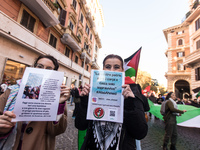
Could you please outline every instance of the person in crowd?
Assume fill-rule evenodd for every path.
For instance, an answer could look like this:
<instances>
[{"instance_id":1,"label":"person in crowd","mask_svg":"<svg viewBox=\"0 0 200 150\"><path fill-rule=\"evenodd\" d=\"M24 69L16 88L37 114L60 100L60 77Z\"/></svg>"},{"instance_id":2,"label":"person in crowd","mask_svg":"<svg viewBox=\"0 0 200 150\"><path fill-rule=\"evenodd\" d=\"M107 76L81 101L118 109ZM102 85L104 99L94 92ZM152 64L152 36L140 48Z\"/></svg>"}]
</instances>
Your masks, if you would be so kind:
<instances>
[{"instance_id":1,"label":"person in crowd","mask_svg":"<svg viewBox=\"0 0 200 150\"><path fill-rule=\"evenodd\" d=\"M144 103L141 91L137 88L137 84L123 85L122 86L124 89L122 94L124 97L124 117L123 124L119 123L104 121L86 120L87 109L88 101L88 96L90 89L90 84L85 84L82 91L80 95L81 100L77 115L75 119L75 127L80 130L87 130L86 136L81 148L81 150L98 150L96 149L115 150L117 149L122 150L135 150L136 148L135 139L141 139L145 137L148 131L148 127L145 119L144 110ZM124 72L123 65L123 61L121 57L117 55L111 54L105 57L103 63L103 70L120 72Z\"/></svg>"},{"instance_id":2,"label":"person in crowd","mask_svg":"<svg viewBox=\"0 0 200 150\"><path fill-rule=\"evenodd\" d=\"M151 93L150 97L149 95L149 101L150 99L153 103L157 103L157 99L156 98L154 95L154 93ZM149 116L151 120L152 115L149 111ZM156 119L157 119L157 118L156 117Z\"/></svg>"},{"instance_id":3,"label":"person in crowd","mask_svg":"<svg viewBox=\"0 0 200 150\"><path fill-rule=\"evenodd\" d=\"M16 99L16 97L20 87L21 80L18 80L16 85L11 85L5 92L5 93L0 96L0 149L7 150L12 150L10 149L17 150L53 150L55 146L55 136L59 135L65 131L67 126L67 112L65 102L69 97L70 93L70 89L65 86L66 85L61 85L60 94L59 106L57 116L57 121L41 121L19 122L11 122L11 119L16 117L13 111ZM37 68L53 70L58 70L59 66L58 62L54 57L49 55L39 56L34 63L34 67Z\"/></svg>"},{"instance_id":4,"label":"person in crowd","mask_svg":"<svg viewBox=\"0 0 200 150\"><path fill-rule=\"evenodd\" d=\"M163 99L161 94L159 94L157 100L157 104L160 104L161 105L164 100L165 99Z\"/></svg>"},{"instance_id":5,"label":"person in crowd","mask_svg":"<svg viewBox=\"0 0 200 150\"><path fill-rule=\"evenodd\" d=\"M72 106L74 101L75 93L75 92L77 89L74 84L71 84L71 88L70 92L71 98L71 102L70 106Z\"/></svg>"},{"instance_id":6,"label":"person in crowd","mask_svg":"<svg viewBox=\"0 0 200 150\"><path fill-rule=\"evenodd\" d=\"M177 102L175 103L184 105L184 102L181 100L183 99L177 98Z\"/></svg>"},{"instance_id":7,"label":"person in crowd","mask_svg":"<svg viewBox=\"0 0 200 150\"><path fill-rule=\"evenodd\" d=\"M185 106L186 105L191 105L191 101L187 99L184 99Z\"/></svg>"},{"instance_id":8,"label":"person in crowd","mask_svg":"<svg viewBox=\"0 0 200 150\"><path fill-rule=\"evenodd\" d=\"M168 100L165 105L165 110L166 114L163 118L165 123L165 133L163 143L163 150L167 150L168 149L167 146L169 142L170 138L171 139L171 143L170 150L178 150L176 149L177 135L177 125L176 116L178 116L183 113L187 111L186 110L182 110L184 111L178 109L177 106L176 101L175 103L176 98L175 93L171 92L170 91L166 97L166 100Z\"/></svg>"},{"instance_id":9,"label":"person in crowd","mask_svg":"<svg viewBox=\"0 0 200 150\"><path fill-rule=\"evenodd\" d=\"M195 107L199 108L200 106L197 101L197 99L193 99L195 100L191 101L191 105Z\"/></svg>"},{"instance_id":10,"label":"person in crowd","mask_svg":"<svg viewBox=\"0 0 200 150\"><path fill-rule=\"evenodd\" d=\"M79 91L74 85L73 83L72 85L71 94L73 98L73 101L75 104L74 110L72 116L73 119L76 117L77 111L79 107L80 100L79 95Z\"/></svg>"},{"instance_id":11,"label":"person in crowd","mask_svg":"<svg viewBox=\"0 0 200 150\"><path fill-rule=\"evenodd\" d=\"M81 84L78 89L79 93L80 96L80 92L81 93L83 88Z\"/></svg>"},{"instance_id":12,"label":"person in crowd","mask_svg":"<svg viewBox=\"0 0 200 150\"><path fill-rule=\"evenodd\" d=\"M7 84L3 83L3 85L2 83L0 87L1 89L0 94L3 94L6 90L8 86Z\"/></svg>"}]
</instances>

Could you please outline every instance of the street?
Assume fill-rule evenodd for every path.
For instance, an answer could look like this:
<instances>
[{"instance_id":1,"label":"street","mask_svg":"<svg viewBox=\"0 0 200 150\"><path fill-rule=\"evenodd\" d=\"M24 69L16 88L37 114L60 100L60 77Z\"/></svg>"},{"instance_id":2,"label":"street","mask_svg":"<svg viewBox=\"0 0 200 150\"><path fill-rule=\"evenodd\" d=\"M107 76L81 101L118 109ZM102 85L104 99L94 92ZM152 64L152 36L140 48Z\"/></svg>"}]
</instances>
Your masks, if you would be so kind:
<instances>
[{"instance_id":1,"label":"street","mask_svg":"<svg viewBox=\"0 0 200 150\"><path fill-rule=\"evenodd\" d=\"M158 119L155 119L153 115L151 120L150 118L148 122L149 130L147 135L142 141L141 139L141 144L142 150L162 150L162 145L164 133L164 122ZM65 132L65 133L62 134L56 137L56 150L76 150L78 149L77 138L78 133L76 128L74 126L74 119L71 118L73 112L74 106L75 105L71 106L68 103L68 126ZM179 127L178 125L178 133L177 150L200 150L200 146L199 142L200 138L200 129L196 128L191 128Z\"/></svg>"}]
</instances>

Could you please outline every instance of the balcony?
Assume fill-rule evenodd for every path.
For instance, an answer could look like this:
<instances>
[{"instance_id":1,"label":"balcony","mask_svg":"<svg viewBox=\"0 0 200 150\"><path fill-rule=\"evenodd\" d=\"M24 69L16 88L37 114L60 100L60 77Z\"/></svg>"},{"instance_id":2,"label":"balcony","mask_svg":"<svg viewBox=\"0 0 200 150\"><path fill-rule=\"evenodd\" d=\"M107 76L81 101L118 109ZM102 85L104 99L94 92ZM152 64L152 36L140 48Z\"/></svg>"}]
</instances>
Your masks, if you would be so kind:
<instances>
[{"instance_id":1,"label":"balcony","mask_svg":"<svg viewBox=\"0 0 200 150\"><path fill-rule=\"evenodd\" d=\"M92 61L92 67L91 65L92 69L99 69L99 66L96 61Z\"/></svg>"},{"instance_id":2,"label":"balcony","mask_svg":"<svg viewBox=\"0 0 200 150\"><path fill-rule=\"evenodd\" d=\"M192 14L189 14L187 18L186 18L184 22L190 22L188 23L192 22L195 18L197 18L200 13L200 5L198 5L196 9L192 12L189 12Z\"/></svg>"},{"instance_id":3,"label":"balcony","mask_svg":"<svg viewBox=\"0 0 200 150\"><path fill-rule=\"evenodd\" d=\"M183 64L184 65L185 65L189 67L193 67L196 63L200 62L200 49L199 49L195 51L186 56L184 61Z\"/></svg>"},{"instance_id":4,"label":"balcony","mask_svg":"<svg viewBox=\"0 0 200 150\"><path fill-rule=\"evenodd\" d=\"M95 27L95 25L90 12L88 12L86 16L86 17L90 23L91 27L91 28Z\"/></svg>"},{"instance_id":5,"label":"balcony","mask_svg":"<svg viewBox=\"0 0 200 150\"><path fill-rule=\"evenodd\" d=\"M22 2L35 14L37 15L39 19L43 22L46 27L49 27L54 26L58 24L59 24L58 15L59 15L57 10L56 8L51 1L52 0L19 0Z\"/></svg>"},{"instance_id":6,"label":"balcony","mask_svg":"<svg viewBox=\"0 0 200 150\"><path fill-rule=\"evenodd\" d=\"M95 38L99 48L102 48L101 41L97 32L95 32Z\"/></svg>"},{"instance_id":7,"label":"balcony","mask_svg":"<svg viewBox=\"0 0 200 150\"><path fill-rule=\"evenodd\" d=\"M81 51L81 47L79 46L78 42L80 42L79 38L76 36L74 34L70 28L68 27L62 37L61 40L62 43L68 45L74 52L78 52Z\"/></svg>"},{"instance_id":8,"label":"balcony","mask_svg":"<svg viewBox=\"0 0 200 150\"><path fill-rule=\"evenodd\" d=\"M91 59L87 52L87 50L83 49L83 52L81 54L81 59L84 60L85 58L85 62L86 64L91 62Z\"/></svg>"}]
</instances>

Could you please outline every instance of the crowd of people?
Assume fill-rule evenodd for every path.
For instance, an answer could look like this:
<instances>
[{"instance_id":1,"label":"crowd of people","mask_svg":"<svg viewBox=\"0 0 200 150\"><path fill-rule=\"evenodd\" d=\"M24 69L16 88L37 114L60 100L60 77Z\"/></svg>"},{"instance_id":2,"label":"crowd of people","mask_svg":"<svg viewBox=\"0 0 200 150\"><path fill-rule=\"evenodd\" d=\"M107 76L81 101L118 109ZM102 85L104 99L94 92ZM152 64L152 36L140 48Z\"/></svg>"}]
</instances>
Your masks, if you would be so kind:
<instances>
[{"instance_id":1,"label":"crowd of people","mask_svg":"<svg viewBox=\"0 0 200 150\"><path fill-rule=\"evenodd\" d=\"M41 85L39 86L33 87L29 86L25 86L23 94L23 97L21 98L28 99L38 99L39 97L40 89Z\"/></svg>"},{"instance_id":2,"label":"crowd of people","mask_svg":"<svg viewBox=\"0 0 200 150\"><path fill-rule=\"evenodd\" d=\"M165 125L165 133L163 143L163 150L168 150L167 146L171 138L171 143L170 150L176 150L177 129L176 122L176 117L179 113L182 114L186 112L186 110L178 110L177 104L191 105L199 108L199 104L196 99L187 101L177 98L173 92L169 92L165 100L161 94L156 98L153 92L149 97L145 97L142 93L140 85L135 83L122 85L123 90L122 94L124 97L123 123L104 121L86 120L88 101L88 96L91 88L89 84L82 85L77 88L73 83L69 89L66 85L61 85L60 90L60 97L57 115L59 116L56 121L49 121L11 122L12 118L16 117L13 111L17 94L19 90L21 80L18 80L16 85L8 86L2 93L0 97L0 149L6 150L9 149L20 150L33 149L42 150L46 149L50 150L55 148L55 136L61 134L66 130L67 124L67 105L66 101L70 101L71 105L75 104L75 108L72 116L75 120L75 127L80 130L87 130L87 132L82 145L81 150L95 150L99 149L112 150L135 150L140 148L139 141L147 135L148 129L147 121L144 113L150 110L147 98L153 102L160 105L167 100L165 109L166 113L164 117ZM105 57L103 63L103 70L109 71L122 72L124 71L122 58L120 56L111 54ZM44 56L39 56L34 63L33 67L43 69L58 70L59 66L58 61L52 56L46 55ZM23 93L23 98L38 99L40 92L40 86L34 87L26 86Z\"/></svg>"},{"instance_id":3,"label":"crowd of people","mask_svg":"<svg viewBox=\"0 0 200 150\"><path fill-rule=\"evenodd\" d=\"M175 100L176 104L189 105L199 108L200 108L200 100L196 99L198 98L190 99L182 99L177 97ZM151 100L153 103L161 105L164 100L165 102L165 97L160 94L159 94L157 98L156 98L154 93L151 93L149 97L147 95L147 99L148 97L150 101Z\"/></svg>"}]
</instances>

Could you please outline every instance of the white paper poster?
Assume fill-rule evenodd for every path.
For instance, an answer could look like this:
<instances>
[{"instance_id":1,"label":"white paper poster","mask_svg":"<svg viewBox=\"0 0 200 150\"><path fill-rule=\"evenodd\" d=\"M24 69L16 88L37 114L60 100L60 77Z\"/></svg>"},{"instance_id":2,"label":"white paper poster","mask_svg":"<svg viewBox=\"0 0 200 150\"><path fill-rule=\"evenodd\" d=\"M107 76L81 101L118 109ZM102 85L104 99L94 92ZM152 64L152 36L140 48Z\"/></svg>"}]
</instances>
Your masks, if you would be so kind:
<instances>
[{"instance_id":1,"label":"white paper poster","mask_svg":"<svg viewBox=\"0 0 200 150\"><path fill-rule=\"evenodd\" d=\"M16 116L16 118L11 120L13 121L11 122L22 121L55 121L56 119L59 102L60 94L60 87L62 83L64 77L64 73L62 72L52 70L42 69L33 68L27 67L25 71L21 82L19 91L17 96L16 101L14 108L14 112Z\"/></svg>"},{"instance_id":2,"label":"white paper poster","mask_svg":"<svg viewBox=\"0 0 200 150\"><path fill-rule=\"evenodd\" d=\"M114 122L123 123L123 112L124 106L123 108L124 102L124 98L122 94L123 88L122 90L122 86L124 83L124 72L101 71L97 70L92 70L91 75L91 80L89 97L87 115L87 119L90 120L96 120L109 121Z\"/></svg>"}]
</instances>

